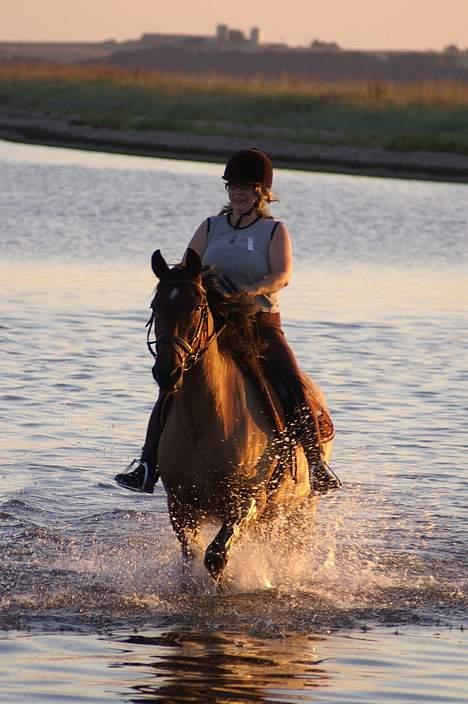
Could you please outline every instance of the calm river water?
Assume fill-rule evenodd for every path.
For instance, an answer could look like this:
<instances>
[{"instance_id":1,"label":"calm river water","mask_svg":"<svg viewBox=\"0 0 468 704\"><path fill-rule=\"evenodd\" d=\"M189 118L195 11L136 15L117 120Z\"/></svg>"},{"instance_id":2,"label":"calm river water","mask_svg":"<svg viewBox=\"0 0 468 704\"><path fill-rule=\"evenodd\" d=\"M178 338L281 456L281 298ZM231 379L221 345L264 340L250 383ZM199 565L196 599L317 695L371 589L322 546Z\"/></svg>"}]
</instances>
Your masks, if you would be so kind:
<instances>
[{"instance_id":1,"label":"calm river water","mask_svg":"<svg viewBox=\"0 0 468 704\"><path fill-rule=\"evenodd\" d=\"M278 171L275 185L281 201L273 211L288 223L295 247L294 283L281 295L285 330L303 366L325 389L337 428L333 465L345 484L342 492L322 499L316 520L296 551L284 550L278 535L266 552L249 543L237 550L230 566L233 588L220 595L208 584L193 594L180 590L178 547L167 520L163 490L159 485L153 498L119 490L111 479L138 452L155 394L144 330L154 281L148 260L158 246L169 260L178 261L195 226L224 203L220 165L90 153L0 142L0 265L1 295L0 420L1 424L0 515L0 702L327 702L464 702L468 699L466 622L468 599L466 417L468 187L463 185Z\"/></svg>"}]
</instances>

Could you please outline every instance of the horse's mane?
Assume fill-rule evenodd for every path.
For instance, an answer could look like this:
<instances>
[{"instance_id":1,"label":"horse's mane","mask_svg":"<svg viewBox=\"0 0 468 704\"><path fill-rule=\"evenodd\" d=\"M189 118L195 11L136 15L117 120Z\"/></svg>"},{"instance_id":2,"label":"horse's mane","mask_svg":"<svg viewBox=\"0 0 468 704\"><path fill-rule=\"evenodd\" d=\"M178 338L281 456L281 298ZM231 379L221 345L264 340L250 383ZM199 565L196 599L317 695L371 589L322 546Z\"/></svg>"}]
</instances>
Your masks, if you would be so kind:
<instances>
[{"instance_id":1,"label":"horse's mane","mask_svg":"<svg viewBox=\"0 0 468 704\"><path fill-rule=\"evenodd\" d=\"M258 357L262 352L264 345L258 334L254 315L258 312L254 297L245 292L227 292L222 280L213 271L207 270L202 273L203 284L205 288L209 307L214 319L216 329L221 331L218 337L218 342L221 353L231 356L239 365L252 367L258 365Z\"/></svg>"}]
</instances>

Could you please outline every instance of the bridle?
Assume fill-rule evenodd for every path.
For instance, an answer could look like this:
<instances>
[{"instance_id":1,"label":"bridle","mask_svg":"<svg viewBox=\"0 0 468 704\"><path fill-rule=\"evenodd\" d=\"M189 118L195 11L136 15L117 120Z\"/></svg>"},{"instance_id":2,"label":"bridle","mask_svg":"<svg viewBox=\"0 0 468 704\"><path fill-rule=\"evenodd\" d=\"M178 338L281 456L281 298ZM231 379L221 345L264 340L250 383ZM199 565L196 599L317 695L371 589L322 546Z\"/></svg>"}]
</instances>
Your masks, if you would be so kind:
<instances>
[{"instance_id":1,"label":"bridle","mask_svg":"<svg viewBox=\"0 0 468 704\"><path fill-rule=\"evenodd\" d=\"M201 312L199 320L192 338L189 342L179 336L173 335L161 335L150 341L151 334L155 321L154 309L150 318L146 324L147 329L147 346L152 356L156 361L161 345L169 345L174 351L179 359L183 374L193 367L201 358L205 354L213 340L217 338L224 329L223 325L219 330L215 330L210 334L208 329L209 321L209 308L206 296L206 291L200 284L192 280L173 280L161 281L158 285L158 291L161 286L172 285L176 286L185 285L191 285L196 287L202 295Z\"/></svg>"}]
</instances>

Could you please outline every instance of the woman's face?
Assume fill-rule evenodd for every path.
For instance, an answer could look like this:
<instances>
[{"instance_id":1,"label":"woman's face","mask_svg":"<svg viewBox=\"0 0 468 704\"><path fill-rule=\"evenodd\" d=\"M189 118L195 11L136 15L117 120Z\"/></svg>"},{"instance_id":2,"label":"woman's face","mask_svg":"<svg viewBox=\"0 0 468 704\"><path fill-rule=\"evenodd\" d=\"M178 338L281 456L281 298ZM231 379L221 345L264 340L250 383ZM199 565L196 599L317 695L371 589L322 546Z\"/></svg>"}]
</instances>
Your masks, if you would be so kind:
<instances>
[{"instance_id":1,"label":"woman's face","mask_svg":"<svg viewBox=\"0 0 468 704\"><path fill-rule=\"evenodd\" d=\"M226 188L231 206L232 204L233 209L239 212L247 212L253 207L257 199L256 186L252 184L244 182L227 182Z\"/></svg>"}]
</instances>

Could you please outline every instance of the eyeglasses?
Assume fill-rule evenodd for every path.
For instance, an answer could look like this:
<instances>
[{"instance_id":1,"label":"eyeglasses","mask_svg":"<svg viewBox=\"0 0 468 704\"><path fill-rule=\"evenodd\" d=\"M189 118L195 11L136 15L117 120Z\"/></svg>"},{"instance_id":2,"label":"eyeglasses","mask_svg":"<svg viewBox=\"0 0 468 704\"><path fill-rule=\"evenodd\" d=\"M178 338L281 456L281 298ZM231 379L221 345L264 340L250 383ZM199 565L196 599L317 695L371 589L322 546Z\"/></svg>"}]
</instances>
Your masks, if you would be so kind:
<instances>
[{"instance_id":1,"label":"eyeglasses","mask_svg":"<svg viewBox=\"0 0 468 704\"><path fill-rule=\"evenodd\" d=\"M254 187L254 183L240 182L229 182L225 184L225 188L227 191L231 191L238 190L243 192L247 192L248 191Z\"/></svg>"}]
</instances>

